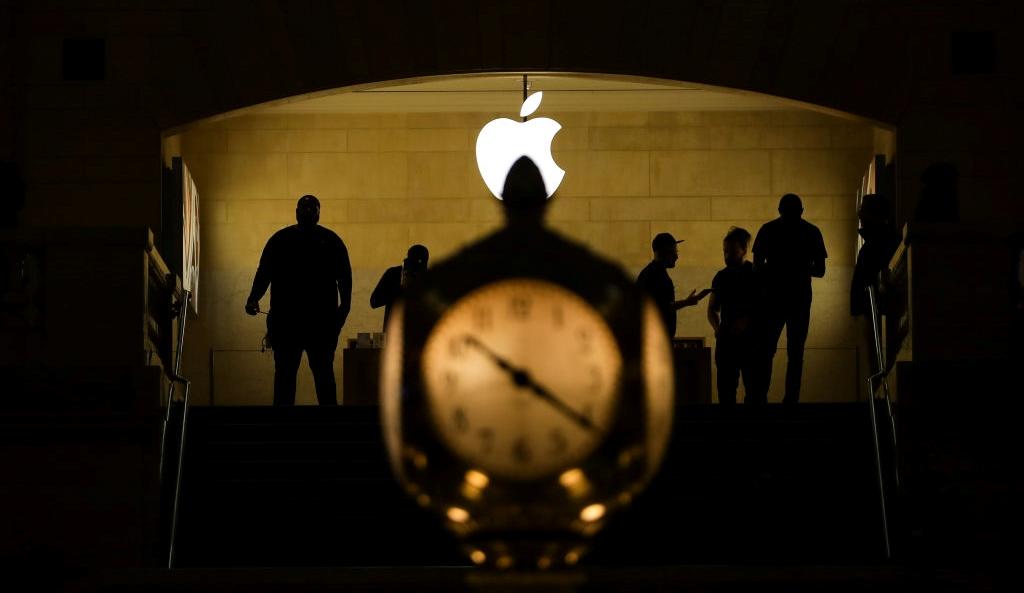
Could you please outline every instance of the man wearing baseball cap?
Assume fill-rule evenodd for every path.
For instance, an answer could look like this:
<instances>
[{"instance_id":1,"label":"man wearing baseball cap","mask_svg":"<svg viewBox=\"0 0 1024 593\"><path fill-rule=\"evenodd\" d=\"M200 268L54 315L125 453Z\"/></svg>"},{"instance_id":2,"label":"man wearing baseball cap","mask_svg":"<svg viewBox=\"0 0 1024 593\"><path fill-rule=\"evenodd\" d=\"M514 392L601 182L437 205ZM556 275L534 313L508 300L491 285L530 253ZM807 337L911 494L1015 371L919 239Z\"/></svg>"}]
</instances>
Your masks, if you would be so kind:
<instances>
[{"instance_id":1,"label":"man wearing baseball cap","mask_svg":"<svg viewBox=\"0 0 1024 593\"><path fill-rule=\"evenodd\" d=\"M666 269L674 267L678 257L678 244L684 240L676 240L670 233L658 233L651 242L655 258L638 274L637 284L651 296L658 308L670 339L675 336L676 326L676 311L682 308L697 305L711 290L705 289L698 294L694 289L686 299L676 300L674 285Z\"/></svg>"}]
</instances>

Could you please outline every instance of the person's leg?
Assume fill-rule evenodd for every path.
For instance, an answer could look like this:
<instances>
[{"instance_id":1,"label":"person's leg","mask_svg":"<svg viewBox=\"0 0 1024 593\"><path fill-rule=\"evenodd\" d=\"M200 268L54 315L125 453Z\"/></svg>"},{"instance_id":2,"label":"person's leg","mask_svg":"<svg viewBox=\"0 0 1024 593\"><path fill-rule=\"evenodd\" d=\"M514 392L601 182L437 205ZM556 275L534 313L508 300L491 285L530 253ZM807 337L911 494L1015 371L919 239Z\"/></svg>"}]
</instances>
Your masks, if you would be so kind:
<instances>
[{"instance_id":1,"label":"person's leg","mask_svg":"<svg viewBox=\"0 0 1024 593\"><path fill-rule=\"evenodd\" d=\"M753 370L751 384L753 388L749 389L745 398L745 403L760 404L767 404L767 396L771 383L774 357L777 349L777 345L786 321L784 316L774 311L764 316L755 327L750 362L751 369Z\"/></svg>"},{"instance_id":2,"label":"person's leg","mask_svg":"<svg viewBox=\"0 0 1024 593\"><path fill-rule=\"evenodd\" d=\"M320 348L311 348L306 351L309 365L312 372L318 401L320 406L331 405L337 405L337 391L335 378L333 370L334 349Z\"/></svg>"},{"instance_id":3,"label":"person's leg","mask_svg":"<svg viewBox=\"0 0 1024 593\"><path fill-rule=\"evenodd\" d=\"M794 305L786 321L787 335L787 368L783 403L796 404L799 400L802 375L804 348L809 329L810 303Z\"/></svg>"},{"instance_id":4,"label":"person's leg","mask_svg":"<svg viewBox=\"0 0 1024 593\"><path fill-rule=\"evenodd\" d=\"M719 403L730 405L736 403L736 394L738 383L739 369L736 363L736 356L735 349L727 339L719 338L716 345L715 358L717 373Z\"/></svg>"},{"instance_id":5,"label":"person's leg","mask_svg":"<svg viewBox=\"0 0 1024 593\"><path fill-rule=\"evenodd\" d=\"M276 344L273 351L275 364L274 383L274 397L273 402L275 406L289 406L295 404L296 384L296 377L301 358L302 350L294 348L282 348Z\"/></svg>"},{"instance_id":6,"label":"person's leg","mask_svg":"<svg viewBox=\"0 0 1024 593\"><path fill-rule=\"evenodd\" d=\"M754 346L753 337L748 334L738 338L738 348L737 364L743 383L745 392L744 401L745 404L755 403L755 399L759 396L759 387L757 383L757 379L756 358L754 354Z\"/></svg>"}]
</instances>

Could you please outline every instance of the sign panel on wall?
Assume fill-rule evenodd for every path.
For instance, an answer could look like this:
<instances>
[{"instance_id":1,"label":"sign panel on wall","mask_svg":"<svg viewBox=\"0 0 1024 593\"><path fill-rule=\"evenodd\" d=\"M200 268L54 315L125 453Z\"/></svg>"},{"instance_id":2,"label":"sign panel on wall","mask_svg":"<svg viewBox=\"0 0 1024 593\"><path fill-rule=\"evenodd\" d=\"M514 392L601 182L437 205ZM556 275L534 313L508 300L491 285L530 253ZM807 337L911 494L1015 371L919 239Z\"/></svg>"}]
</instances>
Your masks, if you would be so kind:
<instances>
[{"instance_id":1,"label":"sign panel on wall","mask_svg":"<svg viewBox=\"0 0 1024 593\"><path fill-rule=\"evenodd\" d=\"M182 160L182 281L183 287L191 292L191 305L194 313L198 312L199 258L200 254L199 209L197 188L186 164Z\"/></svg>"}]
</instances>

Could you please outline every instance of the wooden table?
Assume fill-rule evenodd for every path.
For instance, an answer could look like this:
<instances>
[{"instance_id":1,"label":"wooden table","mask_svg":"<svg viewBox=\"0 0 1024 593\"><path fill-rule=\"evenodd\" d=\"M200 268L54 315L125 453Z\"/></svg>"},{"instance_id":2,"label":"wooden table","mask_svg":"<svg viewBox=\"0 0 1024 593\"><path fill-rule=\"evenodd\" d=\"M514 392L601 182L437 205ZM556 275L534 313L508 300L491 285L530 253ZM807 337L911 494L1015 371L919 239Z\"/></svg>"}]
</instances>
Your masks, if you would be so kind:
<instances>
[{"instance_id":1,"label":"wooden table","mask_svg":"<svg viewBox=\"0 0 1024 593\"><path fill-rule=\"evenodd\" d=\"M343 368L342 405L379 405L379 384L381 348L344 348L343 353Z\"/></svg>"},{"instance_id":2,"label":"wooden table","mask_svg":"<svg viewBox=\"0 0 1024 593\"><path fill-rule=\"evenodd\" d=\"M703 337L696 338L674 338L673 343L673 362L676 379L676 401L677 405L698 404L710 404L712 397L712 379L711 348L707 347Z\"/></svg>"}]
</instances>

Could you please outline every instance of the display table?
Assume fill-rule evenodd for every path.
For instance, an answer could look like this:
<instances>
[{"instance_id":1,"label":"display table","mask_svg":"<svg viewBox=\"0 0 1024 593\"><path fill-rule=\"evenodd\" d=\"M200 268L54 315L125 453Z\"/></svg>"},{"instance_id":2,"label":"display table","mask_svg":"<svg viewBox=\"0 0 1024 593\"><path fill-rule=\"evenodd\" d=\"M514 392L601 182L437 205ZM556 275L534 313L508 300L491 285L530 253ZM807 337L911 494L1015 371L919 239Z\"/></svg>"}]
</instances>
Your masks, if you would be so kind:
<instances>
[{"instance_id":1,"label":"display table","mask_svg":"<svg viewBox=\"0 0 1024 593\"><path fill-rule=\"evenodd\" d=\"M350 347L343 350L343 366L342 405L379 405L379 385L380 363L382 348L354 348Z\"/></svg>"},{"instance_id":2,"label":"display table","mask_svg":"<svg viewBox=\"0 0 1024 593\"><path fill-rule=\"evenodd\" d=\"M710 404L712 397L712 389L711 348L707 347L703 337L695 338L673 338L673 363L675 371L676 383L675 393L677 405L698 404Z\"/></svg>"}]
</instances>

